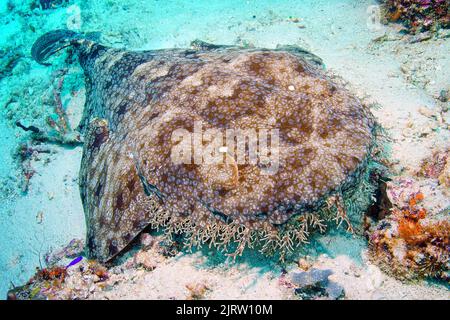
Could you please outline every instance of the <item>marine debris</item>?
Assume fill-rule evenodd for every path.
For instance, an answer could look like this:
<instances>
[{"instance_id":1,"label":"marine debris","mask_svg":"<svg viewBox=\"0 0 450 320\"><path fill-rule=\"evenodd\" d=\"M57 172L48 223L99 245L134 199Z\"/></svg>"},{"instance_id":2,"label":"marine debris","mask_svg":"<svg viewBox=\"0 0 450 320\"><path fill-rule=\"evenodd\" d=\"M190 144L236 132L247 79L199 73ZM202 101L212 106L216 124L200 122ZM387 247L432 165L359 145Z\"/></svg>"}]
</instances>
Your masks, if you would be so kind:
<instances>
[{"instance_id":1,"label":"marine debris","mask_svg":"<svg viewBox=\"0 0 450 320\"><path fill-rule=\"evenodd\" d=\"M387 20L391 22L402 22L407 28L413 32L419 31L423 31L432 29L436 30L440 28L446 28L450 27L450 4L449 0L382 0L384 15Z\"/></svg>"}]
</instances>

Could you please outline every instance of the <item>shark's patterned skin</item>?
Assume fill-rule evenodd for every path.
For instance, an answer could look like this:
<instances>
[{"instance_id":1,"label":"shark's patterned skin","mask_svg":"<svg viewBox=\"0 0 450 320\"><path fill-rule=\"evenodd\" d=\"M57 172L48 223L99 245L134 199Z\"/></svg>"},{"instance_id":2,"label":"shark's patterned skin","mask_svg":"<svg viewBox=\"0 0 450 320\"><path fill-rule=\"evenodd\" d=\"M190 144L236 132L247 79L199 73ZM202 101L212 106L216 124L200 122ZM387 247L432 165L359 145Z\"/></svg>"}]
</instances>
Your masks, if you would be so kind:
<instances>
[{"instance_id":1,"label":"shark's patterned skin","mask_svg":"<svg viewBox=\"0 0 450 320\"><path fill-rule=\"evenodd\" d=\"M86 77L87 99L81 126L85 139L80 175L80 187L87 223L87 246L91 256L101 261L109 261L126 247L148 224L160 215L175 220L189 217L190 224L205 229L212 220L223 224L238 223L249 229L268 228L275 230L295 215L315 208L326 195L349 185L358 179L359 169L369 156L375 123L368 109L344 89L329 79L323 71L318 57L296 47L283 47L273 50L210 45L199 41L193 43L193 48L134 52L106 47L70 32L59 30L41 37L35 44L33 55L37 61L43 63L50 55L64 47L71 45L75 48ZM260 165L237 165L231 160L230 166L176 165L171 161L170 152L175 143L170 139L174 129L183 128L192 131L195 122L199 119L206 128L267 128L280 130L280 168L275 175L262 175ZM170 220L158 225L171 225Z\"/></svg>"}]
</instances>

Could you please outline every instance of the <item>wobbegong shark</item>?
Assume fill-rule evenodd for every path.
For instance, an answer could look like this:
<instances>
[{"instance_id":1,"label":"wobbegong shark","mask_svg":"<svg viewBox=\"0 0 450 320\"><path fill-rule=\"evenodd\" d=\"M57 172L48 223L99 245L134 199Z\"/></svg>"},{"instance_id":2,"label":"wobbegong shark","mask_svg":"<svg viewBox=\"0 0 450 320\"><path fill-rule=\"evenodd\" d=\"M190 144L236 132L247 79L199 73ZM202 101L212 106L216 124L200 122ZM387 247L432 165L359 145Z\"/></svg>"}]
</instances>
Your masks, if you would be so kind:
<instances>
[{"instance_id":1,"label":"wobbegong shark","mask_svg":"<svg viewBox=\"0 0 450 320\"><path fill-rule=\"evenodd\" d=\"M327 75L320 57L295 46L281 46L271 49L215 45L196 40L186 49L169 49L142 51L132 51L105 46L81 34L67 30L56 30L45 34L36 41L32 49L32 56L38 63L47 64L48 59L62 49L70 47L85 73L86 100L79 128L84 140L79 183L87 227L86 245L89 256L103 262L109 262L120 253L147 227L163 228L167 234L184 233L188 245L212 244L218 247L235 246L240 254L245 247L259 246L264 252L279 253L307 240L308 224L316 226L314 218L330 206L330 199L336 200L334 204L359 213L369 204L356 204L350 209L347 203L360 196L362 182L370 179L369 162L374 161L376 123L367 106ZM206 132L222 133L232 129L233 136L220 146L218 161L209 162L190 145L197 139L197 146L208 148L208 134L195 135L196 129ZM238 158L238 146L243 144L245 149L256 148L256 159ZM238 130L248 130L247 140L253 133L258 138L255 145L239 140ZM183 161L174 161L174 150L180 153ZM263 141L267 142L265 150L273 148L263 155Z\"/></svg>"}]
</instances>

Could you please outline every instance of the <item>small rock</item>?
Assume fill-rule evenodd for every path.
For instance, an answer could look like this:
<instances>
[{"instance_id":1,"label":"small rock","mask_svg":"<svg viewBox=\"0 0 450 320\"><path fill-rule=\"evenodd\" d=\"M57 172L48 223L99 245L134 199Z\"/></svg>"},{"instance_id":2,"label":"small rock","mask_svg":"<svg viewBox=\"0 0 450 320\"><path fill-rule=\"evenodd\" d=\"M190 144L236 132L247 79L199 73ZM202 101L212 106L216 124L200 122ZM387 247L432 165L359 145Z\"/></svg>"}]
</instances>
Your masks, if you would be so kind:
<instances>
[{"instance_id":1,"label":"small rock","mask_svg":"<svg viewBox=\"0 0 450 320\"><path fill-rule=\"evenodd\" d=\"M383 281L383 276L380 270L374 266L373 265L369 265L367 271L368 275L366 283L368 292L369 291L373 291L379 288L382 284L384 280Z\"/></svg>"},{"instance_id":2,"label":"small rock","mask_svg":"<svg viewBox=\"0 0 450 320\"><path fill-rule=\"evenodd\" d=\"M374 300L386 300L386 298L383 293L379 290L375 290L372 294L371 299Z\"/></svg>"},{"instance_id":3,"label":"small rock","mask_svg":"<svg viewBox=\"0 0 450 320\"><path fill-rule=\"evenodd\" d=\"M142 266L145 270L150 271L154 270L157 266L157 264L155 260L154 262L153 256L147 251L141 251L136 254L134 259L137 266Z\"/></svg>"},{"instance_id":4,"label":"small rock","mask_svg":"<svg viewBox=\"0 0 450 320\"><path fill-rule=\"evenodd\" d=\"M450 90L446 90L444 89L440 91L439 97L438 99L442 102L447 102L449 100L450 94Z\"/></svg>"},{"instance_id":5,"label":"small rock","mask_svg":"<svg viewBox=\"0 0 450 320\"><path fill-rule=\"evenodd\" d=\"M393 78L398 78L399 76L397 73L393 72L389 72L388 75L388 77Z\"/></svg>"},{"instance_id":6,"label":"small rock","mask_svg":"<svg viewBox=\"0 0 450 320\"><path fill-rule=\"evenodd\" d=\"M342 298L345 296L344 288L335 282L330 281L327 286L326 288L326 292L329 298L335 300Z\"/></svg>"},{"instance_id":7,"label":"small rock","mask_svg":"<svg viewBox=\"0 0 450 320\"><path fill-rule=\"evenodd\" d=\"M400 69L403 74L407 74L409 72L408 68L404 65L403 64L400 68Z\"/></svg>"},{"instance_id":8,"label":"small rock","mask_svg":"<svg viewBox=\"0 0 450 320\"><path fill-rule=\"evenodd\" d=\"M38 224L42 224L44 216L44 212L43 211L39 211L36 216L36 220Z\"/></svg>"},{"instance_id":9,"label":"small rock","mask_svg":"<svg viewBox=\"0 0 450 320\"><path fill-rule=\"evenodd\" d=\"M353 263L350 267L350 270L354 276L359 278L361 275L360 271ZM388 195L384 194L385 197L388 197L386 196Z\"/></svg>"},{"instance_id":10,"label":"small rock","mask_svg":"<svg viewBox=\"0 0 450 320\"><path fill-rule=\"evenodd\" d=\"M145 250L149 249L150 248L154 245L155 241L154 237L147 233L142 233L140 238L141 244Z\"/></svg>"},{"instance_id":11,"label":"small rock","mask_svg":"<svg viewBox=\"0 0 450 320\"><path fill-rule=\"evenodd\" d=\"M191 283L184 286L188 289L189 293L189 294L186 299L189 300L198 300L203 299L205 294L209 289L207 285L202 283Z\"/></svg>"},{"instance_id":12,"label":"small rock","mask_svg":"<svg viewBox=\"0 0 450 320\"><path fill-rule=\"evenodd\" d=\"M52 252L45 255L45 260L47 265L51 266L55 265L60 261L65 258L73 258L82 255L84 248L84 240L75 238L70 241L68 245L57 251Z\"/></svg>"}]
</instances>

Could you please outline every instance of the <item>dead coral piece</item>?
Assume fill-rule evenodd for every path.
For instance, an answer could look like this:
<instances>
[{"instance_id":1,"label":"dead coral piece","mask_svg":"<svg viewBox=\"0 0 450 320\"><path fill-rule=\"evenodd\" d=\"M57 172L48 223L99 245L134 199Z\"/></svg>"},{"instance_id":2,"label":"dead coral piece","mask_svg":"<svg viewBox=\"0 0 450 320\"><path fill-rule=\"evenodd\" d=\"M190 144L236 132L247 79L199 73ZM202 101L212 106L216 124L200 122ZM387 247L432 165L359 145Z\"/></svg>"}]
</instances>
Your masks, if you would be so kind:
<instances>
[{"instance_id":1,"label":"dead coral piece","mask_svg":"<svg viewBox=\"0 0 450 320\"><path fill-rule=\"evenodd\" d=\"M25 125L20 121L15 122L17 126L25 131L31 131L33 140L51 142L66 145L75 145L82 144L82 139L80 133L77 131L72 129L68 121L66 112L64 109L61 99L61 92L64 80L64 77L68 70L60 70L57 74L58 79L57 84L53 91L55 118L51 117L47 117L47 122L48 128L43 129L35 126L29 126Z\"/></svg>"},{"instance_id":2,"label":"dead coral piece","mask_svg":"<svg viewBox=\"0 0 450 320\"><path fill-rule=\"evenodd\" d=\"M189 293L187 297L186 296L186 300L199 300L204 299L204 297L206 293L209 289L207 285L203 283L190 283L185 286L188 289Z\"/></svg>"},{"instance_id":3,"label":"dead coral piece","mask_svg":"<svg viewBox=\"0 0 450 320\"><path fill-rule=\"evenodd\" d=\"M155 245L156 241L155 237L154 237L148 233L145 233L145 232L141 234L140 239L141 244L144 250L148 250L149 249Z\"/></svg>"},{"instance_id":4,"label":"dead coral piece","mask_svg":"<svg viewBox=\"0 0 450 320\"><path fill-rule=\"evenodd\" d=\"M303 257L298 260L298 266L301 270L306 271L308 271L312 266L312 261L309 260L307 256L305 257Z\"/></svg>"},{"instance_id":5,"label":"dead coral piece","mask_svg":"<svg viewBox=\"0 0 450 320\"><path fill-rule=\"evenodd\" d=\"M435 221L427 218L427 211L419 205L424 196L420 193L416 193L410 197L408 205L400 209L395 207L392 215L388 218L381 221L374 232L370 236L369 245L372 261L377 264L388 273L400 279L413 279L429 277L441 279L448 281L450 245L450 222L446 220ZM446 218L450 212L444 213Z\"/></svg>"}]
</instances>

